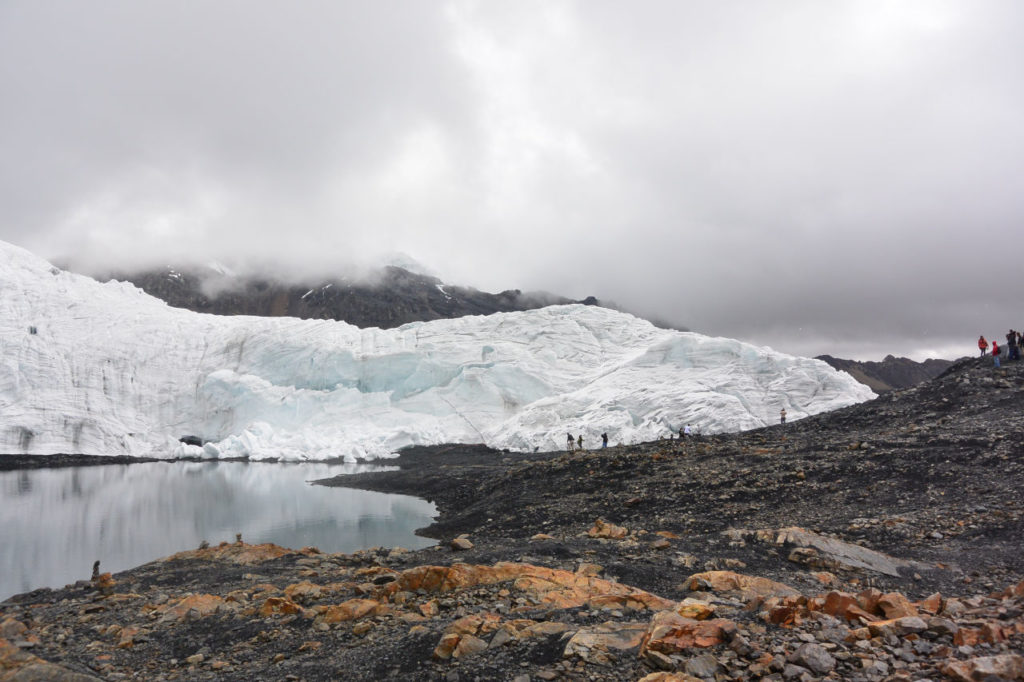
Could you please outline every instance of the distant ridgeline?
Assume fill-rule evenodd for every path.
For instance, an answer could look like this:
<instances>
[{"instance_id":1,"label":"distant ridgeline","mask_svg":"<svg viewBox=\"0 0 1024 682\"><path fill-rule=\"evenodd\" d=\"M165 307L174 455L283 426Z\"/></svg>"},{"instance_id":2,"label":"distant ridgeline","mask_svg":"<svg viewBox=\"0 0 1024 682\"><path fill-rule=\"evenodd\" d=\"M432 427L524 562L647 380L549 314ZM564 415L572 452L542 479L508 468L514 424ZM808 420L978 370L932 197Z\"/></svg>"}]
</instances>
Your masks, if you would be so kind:
<instances>
[{"instance_id":1,"label":"distant ridgeline","mask_svg":"<svg viewBox=\"0 0 1024 682\"><path fill-rule=\"evenodd\" d=\"M378 327L386 330L412 322L538 309L550 305L577 303L588 305L603 305L593 296L579 301L542 292L524 293L519 290L507 290L493 295L470 288L443 284L439 278L415 273L397 266L385 266L370 277L351 278L342 277L320 280L315 283L289 283L268 278L239 277L194 269L169 269L130 274L117 273L100 279L127 281L174 307L220 315L246 315L340 320L361 328Z\"/></svg>"},{"instance_id":2,"label":"distant ridgeline","mask_svg":"<svg viewBox=\"0 0 1024 682\"><path fill-rule=\"evenodd\" d=\"M907 388L935 378L952 365L953 361L941 359L928 359L921 363L902 357L898 358L891 355L886 356L881 362L868 361L862 362L840 359L827 355L821 355L816 358L827 363L835 369L849 373L854 378L878 393Z\"/></svg>"}]
</instances>

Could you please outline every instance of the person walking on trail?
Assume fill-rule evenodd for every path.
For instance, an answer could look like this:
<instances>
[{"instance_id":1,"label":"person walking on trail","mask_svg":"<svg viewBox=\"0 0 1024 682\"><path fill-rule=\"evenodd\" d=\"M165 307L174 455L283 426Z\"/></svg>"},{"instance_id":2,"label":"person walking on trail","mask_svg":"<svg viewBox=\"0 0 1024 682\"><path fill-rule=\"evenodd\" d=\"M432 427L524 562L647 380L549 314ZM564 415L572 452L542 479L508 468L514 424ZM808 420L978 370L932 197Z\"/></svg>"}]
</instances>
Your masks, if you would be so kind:
<instances>
[{"instance_id":1,"label":"person walking on trail","mask_svg":"<svg viewBox=\"0 0 1024 682\"><path fill-rule=\"evenodd\" d=\"M1001 366L1000 361L1001 349L998 345L996 341L993 341L991 345L992 347L992 356L994 361L994 365L997 369Z\"/></svg>"},{"instance_id":2,"label":"person walking on trail","mask_svg":"<svg viewBox=\"0 0 1024 682\"><path fill-rule=\"evenodd\" d=\"M988 343L984 336L980 336L978 341L978 345L980 352L980 357L984 357L986 355L988 347Z\"/></svg>"},{"instance_id":3,"label":"person walking on trail","mask_svg":"<svg viewBox=\"0 0 1024 682\"><path fill-rule=\"evenodd\" d=\"M1006 335L1008 361L1015 361L1019 359L1019 349L1017 341L1018 335L1016 331L1011 329Z\"/></svg>"},{"instance_id":4,"label":"person walking on trail","mask_svg":"<svg viewBox=\"0 0 1024 682\"><path fill-rule=\"evenodd\" d=\"M687 439L692 435L691 427L688 423L683 430L684 435L688 438Z\"/></svg>"},{"instance_id":5,"label":"person walking on trail","mask_svg":"<svg viewBox=\"0 0 1024 682\"><path fill-rule=\"evenodd\" d=\"M569 432L567 435L567 451L571 453L574 449L574 437Z\"/></svg>"},{"instance_id":6,"label":"person walking on trail","mask_svg":"<svg viewBox=\"0 0 1024 682\"><path fill-rule=\"evenodd\" d=\"M787 413L785 408L780 409L780 423L785 425L786 421L786 417Z\"/></svg>"},{"instance_id":7,"label":"person walking on trail","mask_svg":"<svg viewBox=\"0 0 1024 682\"><path fill-rule=\"evenodd\" d=\"M579 434L577 442L577 446L578 450L582 451L583 449L583 438L582 434Z\"/></svg>"},{"instance_id":8,"label":"person walking on trail","mask_svg":"<svg viewBox=\"0 0 1024 682\"><path fill-rule=\"evenodd\" d=\"M603 433L601 434L602 444L602 449L607 448L608 444L608 437L607 433Z\"/></svg>"}]
</instances>

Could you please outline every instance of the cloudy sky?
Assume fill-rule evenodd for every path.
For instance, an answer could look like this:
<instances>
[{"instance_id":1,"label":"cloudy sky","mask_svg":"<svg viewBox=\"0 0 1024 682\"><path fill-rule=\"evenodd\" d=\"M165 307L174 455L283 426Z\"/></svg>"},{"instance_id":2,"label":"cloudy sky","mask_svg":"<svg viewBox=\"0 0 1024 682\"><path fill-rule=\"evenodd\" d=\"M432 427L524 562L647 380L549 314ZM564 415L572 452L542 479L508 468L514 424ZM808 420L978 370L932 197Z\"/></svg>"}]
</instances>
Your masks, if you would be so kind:
<instances>
[{"instance_id":1,"label":"cloudy sky","mask_svg":"<svg viewBox=\"0 0 1024 682\"><path fill-rule=\"evenodd\" d=\"M1016 0L782 0L770 3L732 0L476 0L266 1L4 0L0 4L0 237L43 256L91 268L217 259L290 271L329 271L403 251L451 282L486 290L541 289L572 297L597 296L628 309L712 335L730 336L802 355L952 357L972 353L974 339L1024 327L1024 77L1024 4Z\"/></svg>"}]
</instances>

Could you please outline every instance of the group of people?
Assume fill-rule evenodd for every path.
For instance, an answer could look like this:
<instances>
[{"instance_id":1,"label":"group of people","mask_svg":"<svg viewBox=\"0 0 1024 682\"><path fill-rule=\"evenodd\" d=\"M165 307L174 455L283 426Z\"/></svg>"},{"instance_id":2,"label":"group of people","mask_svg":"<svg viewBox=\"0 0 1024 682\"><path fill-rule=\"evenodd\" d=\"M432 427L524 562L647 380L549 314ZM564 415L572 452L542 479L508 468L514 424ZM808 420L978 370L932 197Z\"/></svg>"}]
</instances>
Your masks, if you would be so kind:
<instances>
[{"instance_id":1,"label":"group of people","mask_svg":"<svg viewBox=\"0 0 1024 682\"><path fill-rule=\"evenodd\" d=\"M567 448L568 452L572 452L575 450L583 451L583 435L580 433L576 439L571 433L567 433ZM601 448L607 448L608 444L608 436L606 432L601 434L602 443Z\"/></svg>"},{"instance_id":2,"label":"group of people","mask_svg":"<svg viewBox=\"0 0 1024 682\"><path fill-rule=\"evenodd\" d=\"M1001 357L1005 355L1008 360L1013 361L1020 360L1022 350L1024 350L1024 337L1021 333L1011 329L1005 336L1006 341L1004 346L1000 346L994 339L991 344L991 354L996 368L1000 366ZM989 343L982 334L978 341L978 347L980 351L980 357L985 357L989 352Z\"/></svg>"}]
</instances>

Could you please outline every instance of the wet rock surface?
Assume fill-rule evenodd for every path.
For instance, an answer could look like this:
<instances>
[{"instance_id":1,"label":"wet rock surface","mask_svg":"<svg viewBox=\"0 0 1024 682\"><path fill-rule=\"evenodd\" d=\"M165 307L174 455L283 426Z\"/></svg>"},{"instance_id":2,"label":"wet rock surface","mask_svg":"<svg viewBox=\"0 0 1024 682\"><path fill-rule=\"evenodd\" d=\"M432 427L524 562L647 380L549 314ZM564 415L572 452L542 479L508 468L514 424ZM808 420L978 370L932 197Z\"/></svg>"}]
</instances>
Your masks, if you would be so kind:
<instances>
[{"instance_id":1,"label":"wet rock surface","mask_svg":"<svg viewBox=\"0 0 1024 682\"><path fill-rule=\"evenodd\" d=\"M1024 371L1016 364L999 371L974 359L958 364L931 382L831 414L736 435L625 446L587 452L516 454L469 446L423 448L403 453L400 471L342 477L326 483L414 494L436 501L442 516L423 533L440 540L437 546L416 552L384 547L345 555L231 542L185 552L118 574L13 597L0 605L0 679L24 679L44 665L49 679L161 679L288 680L369 679L450 680L662 680L727 679L971 680L1024 678Z\"/></svg>"}]
</instances>

